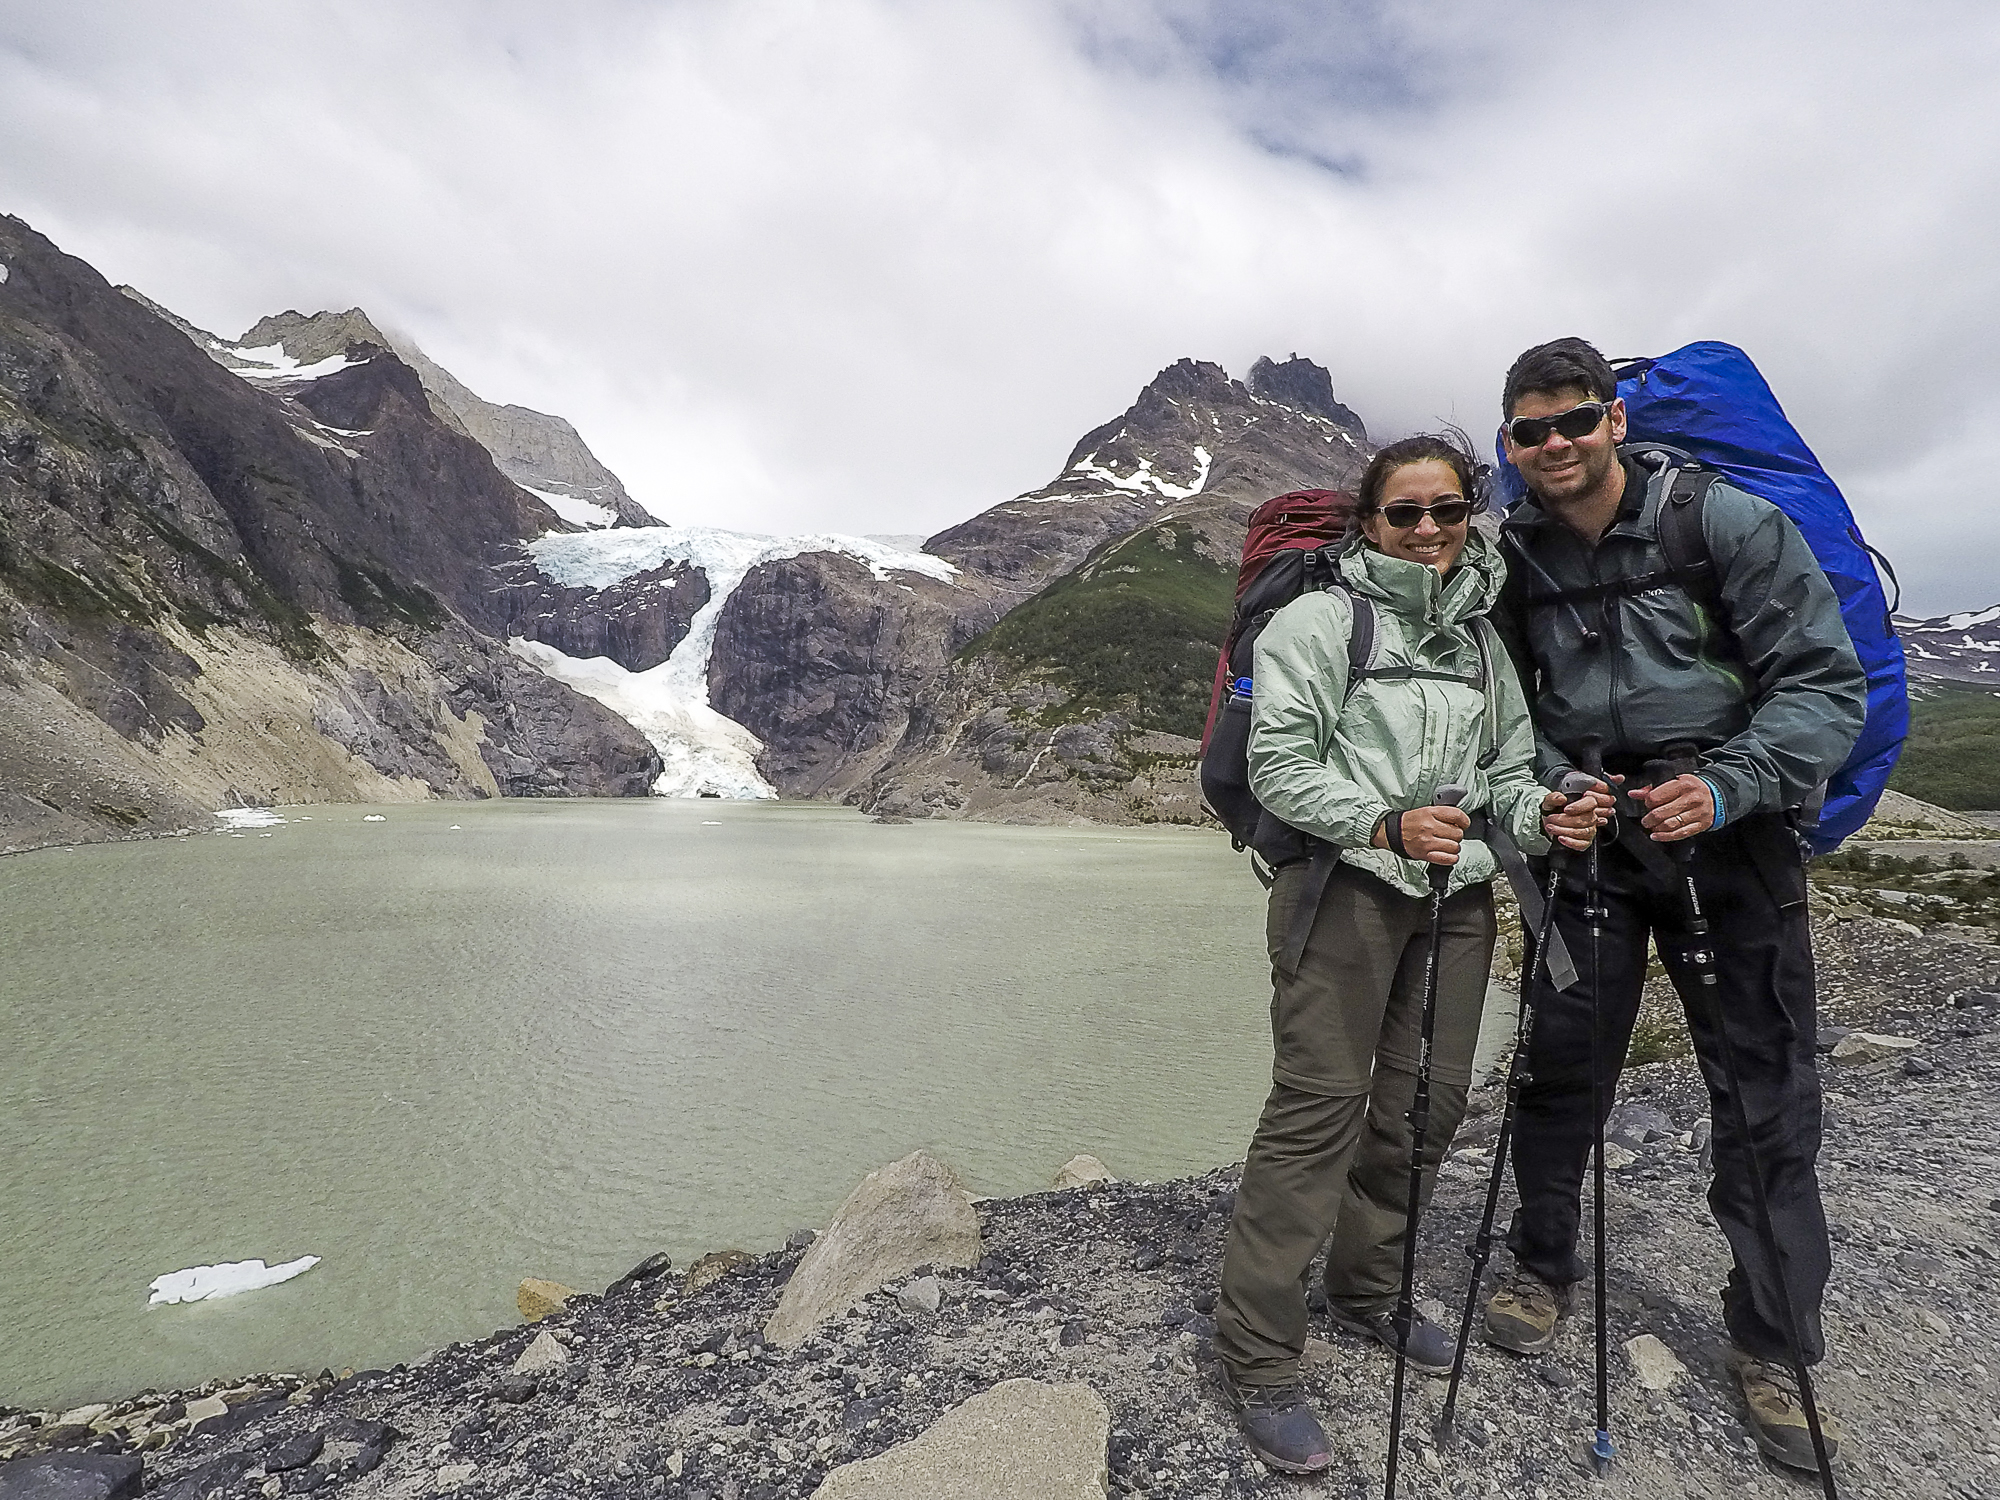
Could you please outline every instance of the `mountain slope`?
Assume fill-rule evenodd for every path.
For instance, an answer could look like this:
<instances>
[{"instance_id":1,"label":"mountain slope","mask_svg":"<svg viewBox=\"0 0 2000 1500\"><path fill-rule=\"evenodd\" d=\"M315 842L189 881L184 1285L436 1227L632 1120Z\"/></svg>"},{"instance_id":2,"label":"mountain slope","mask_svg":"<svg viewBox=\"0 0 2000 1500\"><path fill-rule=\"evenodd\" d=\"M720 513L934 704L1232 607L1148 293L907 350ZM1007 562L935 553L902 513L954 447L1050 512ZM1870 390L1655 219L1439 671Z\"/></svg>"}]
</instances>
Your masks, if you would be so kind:
<instances>
[{"instance_id":1,"label":"mountain slope","mask_svg":"<svg viewBox=\"0 0 2000 1500\"><path fill-rule=\"evenodd\" d=\"M249 382L227 371L183 334L14 218L0 221L0 633L0 849L186 827L194 810L235 802L643 790L658 760L631 727L513 660L488 635L506 624L491 571L545 527L545 509L500 474L479 444L437 422L414 372L381 347L357 343L317 371Z\"/></svg>"}]
</instances>

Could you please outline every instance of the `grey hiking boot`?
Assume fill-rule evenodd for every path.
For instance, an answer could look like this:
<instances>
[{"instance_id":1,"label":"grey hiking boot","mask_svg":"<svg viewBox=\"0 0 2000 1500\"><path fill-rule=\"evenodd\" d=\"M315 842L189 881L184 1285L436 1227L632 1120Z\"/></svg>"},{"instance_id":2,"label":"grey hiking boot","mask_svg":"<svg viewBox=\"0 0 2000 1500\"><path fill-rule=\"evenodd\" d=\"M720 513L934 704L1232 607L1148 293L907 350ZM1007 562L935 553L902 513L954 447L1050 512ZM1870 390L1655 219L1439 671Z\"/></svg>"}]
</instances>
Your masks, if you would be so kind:
<instances>
[{"instance_id":1,"label":"grey hiking boot","mask_svg":"<svg viewBox=\"0 0 2000 1500\"><path fill-rule=\"evenodd\" d=\"M1443 1376L1450 1373L1457 1347L1449 1335L1421 1313L1416 1311L1405 1358L1410 1367L1426 1374ZM1394 1354L1399 1344L1399 1324L1393 1310L1371 1315L1359 1313L1336 1301L1329 1304L1329 1315L1334 1327L1349 1333L1376 1340Z\"/></svg>"},{"instance_id":2,"label":"grey hiking boot","mask_svg":"<svg viewBox=\"0 0 2000 1500\"><path fill-rule=\"evenodd\" d=\"M1299 1385L1260 1386L1240 1384L1225 1371L1220 1371L1220 1383L1226 1399L1236 1415L1248 1447L1264 1464L1285 1473L1306 1474L1322 1472L1332 1463L1331 1446L1322 1427Z\"/></svg>"},{"instance_id":3,"label":"grey hiking boot","mask_svg":"<svg viewBox=\"0 0 2000 1500\"><path fill-rule=\"evenodd\" d=\"M1757 1359L1732 1345L1726 1358L1746 1403L1749 1429L1759 1448L1777 1463L1808 1472L1817 1472L1818 1468L1795 1371L1786 1361ZM1816 1405L1829 1462L1836 1458L1841 1431L1815 1390Z\"/></svg>"},{"instance_id":4,"label":"grey hiking boot","mask_svg":"<svg viewBox=\"0 0 2000 1500\"><path fill-rule=\"evenodd\" d=\"M1518 1267L1503 1283L1488 1302L1484 1322L1484 1337L1488 1342L1522 1355L1540 1354L1554 1342L1562 1317L1570 1310L1572 1287L1554 1287Z\"/></svg>"}]
</instances>

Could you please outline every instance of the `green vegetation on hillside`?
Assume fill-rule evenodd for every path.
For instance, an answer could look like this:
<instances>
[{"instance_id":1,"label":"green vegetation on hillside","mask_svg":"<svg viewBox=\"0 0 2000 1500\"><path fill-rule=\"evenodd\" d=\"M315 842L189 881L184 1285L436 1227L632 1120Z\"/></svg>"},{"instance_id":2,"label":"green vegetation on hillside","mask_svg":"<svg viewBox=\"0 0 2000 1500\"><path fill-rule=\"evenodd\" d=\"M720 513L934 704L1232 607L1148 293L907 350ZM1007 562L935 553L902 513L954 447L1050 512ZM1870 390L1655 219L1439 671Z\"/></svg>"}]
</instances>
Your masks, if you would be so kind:
<instances>
[{"instance_id":1,"label":"green vegetation on hillside","mask_svg":"<svg viewBox=\"0 0 2000 1500\"><path fill-rule=\"evenodd\" d=\"M1168 521L1121 540L1013 611L960 654L998 656L1024 670L1046 672L1071 693L1060 714L1065 718L1112 711L1128 712L1136 727L1198 738L1206 715L1218 651L1233 607L1234 572L1199 554L1192 525Z\"/></svg>"},{"instance_id":2,"label":"green vegetation on hillside","mask_svg":"<svg viewBox=\"0 0 2000 1500\"><path fill-rule=\"evenodd\" d=\"M1897 791L1944 808L1956 810L2000 810L2000 696L1972 688L1942 688L1932 696L1911 699L1912 725L1909 739L1888 784Z\"/></svg>"}]
</instances>

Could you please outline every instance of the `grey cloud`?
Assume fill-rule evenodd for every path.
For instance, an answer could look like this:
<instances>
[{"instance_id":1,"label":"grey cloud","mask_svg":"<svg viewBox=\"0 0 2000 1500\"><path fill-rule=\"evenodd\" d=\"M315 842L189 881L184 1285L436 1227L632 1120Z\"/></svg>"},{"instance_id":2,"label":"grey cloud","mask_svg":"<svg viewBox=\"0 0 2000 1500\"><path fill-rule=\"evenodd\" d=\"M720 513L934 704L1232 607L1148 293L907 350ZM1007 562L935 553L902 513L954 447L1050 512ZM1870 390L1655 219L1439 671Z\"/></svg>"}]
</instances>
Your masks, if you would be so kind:
<instances>
[{"instance_id":1,"label":"grey cloud","mask_svg":"<svg viewBox=\"0 0 2000 1500\"><path fill-rule=\"evenodd\" d=\"M569 415L638 495L670 518L759 529L932 530L1048 477L1078 432L1124 405L1143 378L1182 353L1218 358L1240 372L1260 352L1319 357L1374 431L1390 435L1447 418L1490 431L1499 372L1524 344L1575 331L1615 353L1656 352L1696 337L1730 338L1755 355L1926 611L1989 602L2000 507L1980 493L1937 543L1937 499L1981 491L2000 417L1993 242L2000 129L1989 103L2000 24L1989 5L1937 4L1894 13L1851 5L1516 6L1245 3L992 4L833 0L810 7L681 4L227 3L170 8L130 3L0 7L0 205L197 321L233 334L266 310L359 304L409 332L483 394Z\"/></svg>"}]
</instances>

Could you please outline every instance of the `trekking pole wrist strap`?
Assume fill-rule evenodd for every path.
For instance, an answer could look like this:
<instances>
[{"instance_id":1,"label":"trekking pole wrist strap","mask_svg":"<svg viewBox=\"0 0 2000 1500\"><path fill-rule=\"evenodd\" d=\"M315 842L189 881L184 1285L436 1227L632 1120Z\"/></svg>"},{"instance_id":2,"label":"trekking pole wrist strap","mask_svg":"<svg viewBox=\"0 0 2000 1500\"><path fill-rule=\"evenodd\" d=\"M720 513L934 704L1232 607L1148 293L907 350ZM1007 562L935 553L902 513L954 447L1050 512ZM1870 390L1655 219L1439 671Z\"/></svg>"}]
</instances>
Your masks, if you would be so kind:
<instances>
[{"instance_id":1,"label":"trekking pole wrist strap","mask_svg":"<svg viewBox=\"0 0 2000 1500\"><path fill-rule=\"evenodd\" d=\"M1401 811L1393 810L1385 814L1379 825L1383 833L1385 843L1389 850L1403 860L1411 858L1403 841L1401 823L1403 815Z\"/></svg>"}]
</instances>

